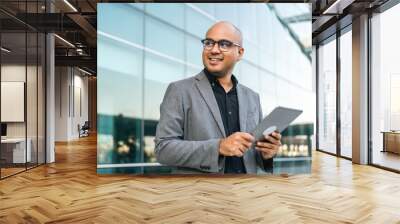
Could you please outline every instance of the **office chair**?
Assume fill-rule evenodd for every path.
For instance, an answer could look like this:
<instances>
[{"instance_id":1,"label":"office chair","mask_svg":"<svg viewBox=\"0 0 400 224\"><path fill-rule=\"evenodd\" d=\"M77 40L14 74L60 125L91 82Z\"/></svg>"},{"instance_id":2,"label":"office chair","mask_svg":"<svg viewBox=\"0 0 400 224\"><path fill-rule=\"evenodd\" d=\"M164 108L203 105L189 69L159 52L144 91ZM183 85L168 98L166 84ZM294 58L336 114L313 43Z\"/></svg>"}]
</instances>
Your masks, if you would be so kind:
<instances>
[{"instance_id":1,"label":"office chair","mask_svg":"<svg viewBox=\"0 0 400 224\"><path fill-rule=\"evenodd\" d=\"M85 121L85 122L80 128L80 125L78 124L79 138L82 137L87 137L89 134L90 124L89 126L89 121Z\"/></svg>"}]
</instances>

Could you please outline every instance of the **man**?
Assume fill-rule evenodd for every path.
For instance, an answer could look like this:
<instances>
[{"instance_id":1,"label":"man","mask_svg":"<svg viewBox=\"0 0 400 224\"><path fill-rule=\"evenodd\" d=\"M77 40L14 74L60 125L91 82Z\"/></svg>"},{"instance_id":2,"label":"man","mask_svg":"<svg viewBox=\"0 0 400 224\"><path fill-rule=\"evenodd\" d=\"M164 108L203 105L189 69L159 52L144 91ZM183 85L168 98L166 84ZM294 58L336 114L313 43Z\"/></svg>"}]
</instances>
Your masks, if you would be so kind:
<instances>
[{"instance_id":1,"label":"man","mask_svg":"<svg viewBox=\"0 0 400 224\"><path fill-rule=\"evenodd\" d=\"M275 132L253 145L254 138L250 133L262 119L262 113L258 94L239 83L232 73L235 65L243 57L242 36L240 30L228 22L218 22L207 31L206 37L202 42L204 47L202 55L204 70L193 77L169 84L160 108L161 117L157 128L155 141L156 145L155 151L158 161L163 164L177 167L185 172L194 171L217 173L257 173L257 165L267 171L271 171L273 157L277 152L280 145L281 134Z\"/></svg>"}]
</instances>

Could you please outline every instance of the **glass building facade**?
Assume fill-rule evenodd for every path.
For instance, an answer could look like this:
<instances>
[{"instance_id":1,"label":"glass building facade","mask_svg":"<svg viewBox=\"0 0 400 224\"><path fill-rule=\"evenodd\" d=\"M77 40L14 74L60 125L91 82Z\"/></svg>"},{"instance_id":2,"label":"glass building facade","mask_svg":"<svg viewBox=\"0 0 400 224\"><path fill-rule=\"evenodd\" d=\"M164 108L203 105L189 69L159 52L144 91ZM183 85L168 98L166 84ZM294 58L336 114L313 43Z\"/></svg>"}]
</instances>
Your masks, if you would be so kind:
<instances>
[{"instance_id":1,"label":"glass building facade","mask_svg":"<svg viewBox=\"0 0 400 224\"><path fill-rule=\"evenodd\" d=\"M157 165L154 153L154 137L159 116L159 107L169 83L195 75L203 69L201 57L202 47L200 40L203 39L208 28L217 21L224 20L229 21L236 25L243 32L245 53L243 60L236 65L234 72L240 83L259 93L264 116L277 106L283 106L302 109L303 113L295 122L293 128L288 130L291 140L283 138L283 144L278 156L285 157L289 156L310 158L311 142L315 117L315 90L311 69L311 59L301 49L294 39L289 35L287 27L282 22L282 16L293 14L292 7L282 7L278 4L252 3L248 4L189 4L125 3L111 4L103 3L98 5L98 173L127 173L146 172ZM303 31L302 43L311 47L311 5L305 3L291 4L295 8L299 8L309 13L310 20L301 26L293 27ZM162 168L158 167L153 169L162 172Z\"/></svg>"},{"instance_id":2,"label":"glass building facade","mask_svg":"<svg viewBox=\"0 0 400 224\"><path fill-rule=\"evenodd\" d=\"M317 47L318 89L318 100L317 104L318 110L318 129L317 149L321 151L336 155L351 160L353 151L352 150L352 25L350 24L342 29L337 33L320 42Z\"/></svg>"},{"instance_id":3,"label":"glass building facade","mask_svg":"<svg viewBox=\"0 0 400 224\"><path fill-rule=\"evenodd\" d=\"M46 41L44 32L28 25L19 20L3 9L0 13L1 22L0 23L0 95L0 109L1 113L0 117L1 131L0 158L0 179L31 169L45 163L46 159L45 146L45 138L46 134L45 127L45 92L46 71L45 66L46 54L45 49ZM22 16L32 13L45 13L45 10L40 7L45 1L26 1L22 2L10 1L0 1L0 8L4 8L10 7L15 9L15 13Z\"/></svg>"},{"instance_id":4,"label":"glass building facade","mask_svg":"<svg viewBox=\"0 0 400 224\"><path fill-rule=\"evenodd\" d=\"M318 115L317 140L317 150L350 160L356 163L367 164L399 173L400 171L400 103L398 99L400 95L400 68L397 55L400 50L399 38L400 34L395 28L400 18L400 5L396 2L388 2L374 9L368 17L356 17L349 21L343 18L335 32L329 32L316 38L317 59L315 69L318 81L317 100ZM360 25L360 21L368 23L368 26Z\"/></svg>"},{"instance_id":5,"label":"glass building facade","mask_svg":"<svg viewBox=\"0 0 400 224\"><path fill-rule=\"evenodd\" d=\"M336 115L336 104L337 100L336 95L337 89L336 85L337 81L336 50L337 47L335 39L331 40L333 38L337 38L334 36L326 42L321 44L318 48L318 92L319 96L318 109L319 113L318 134L318 148L331 153L336 153L337 144L336 137L336 128L337 124Z\"/></svg>"},{"instance_id":6,"label":"glass building facade","mask_svg":"<svg viewBox=\"0 0 400 224\"><path fill-rule=\"evenodd\" d=\"M352 39L351 24L342 33L340 37L340 48L339 52L340 56L340 96L340 132L341 156L349 158L352 158Z\"/></svg>"},{"instance_id":7,"label":"glass building facade","mask_svg":"<svg viewBox=\"0 0 400 224\"><path fill-rule=\"evenodd\" d=\"M375 165L391 169L400 172L400 102L399 98L400 94L400 65L398 62L398 53L400 49L399 39L400 35L397 29L395 29L400 18L400 5L398 4L381 13L374 14L371 20L372 41L371 58L372 62L371 81L371 95L370 102L371 106L370 117L371 124L370 137L372 142L370 152L371 163Z\"/></svg>"}]
</instances>

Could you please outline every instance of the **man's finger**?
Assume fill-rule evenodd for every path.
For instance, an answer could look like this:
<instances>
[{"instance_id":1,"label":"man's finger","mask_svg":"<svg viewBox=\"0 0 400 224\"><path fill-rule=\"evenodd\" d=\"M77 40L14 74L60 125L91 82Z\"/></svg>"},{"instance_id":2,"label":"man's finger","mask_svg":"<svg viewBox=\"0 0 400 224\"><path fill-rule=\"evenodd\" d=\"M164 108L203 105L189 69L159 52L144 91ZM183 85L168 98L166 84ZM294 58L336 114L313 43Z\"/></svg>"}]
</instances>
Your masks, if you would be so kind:
<instances>
[{"instance_id":1,"label":"man's finger","mask_svg":"<svg viewBox=\"0 0 400 224\"><path fill-rule=\"evenodd\" d=\"M256 149L256 150L266 153L271 154L275 154L275 153L277 150L270 148L265 147L261 147L257 146Z\"/></svg>"},{"instance_id":2,"label":"man's finger","mask_svg":"<svg viewBox=\"0 0 400 224\"><path fill-rule=\"evenodd\" d=\"M282 142L278 140L273 137L269 136L267 139L269 142L275 145L278 145L278 147L281 143Z\"/></svg>"},{"instance_id":3,"label":"man's finger","mask_svg":"<svg viewBox=\"0 0 400 224\"><path fill-rule=\"evenodd\" d=\"M238 156L239 157L243 156L243 152L240 150L239 149L235 150L235 152L233 154L233 156Z\"/></svg>"},{"instance_id":4,"label":"man's finger","mask_svg":"<svg viewBox=\"0 0 400 224\"><path fill-rule=\"evenodd\" d=\"M281 139L281 134L280 133L275 131L275 132L272 133L271 136L276 139L279 140Z\"/></svg>"},{"instance_id":5,"label":"man's finger","mask_svg":"<svg viewBox=\"0 0 400 224\"><path fill-rule=\"evenodd\" d=\"M240 139L237 139L236 143L244 147L244 149L246 152L248 148L249 149L251 147L252 143L251 141L247 141L247 140L243 138L238 138Z\"/></svg>"},{"instance_id":6,"label":"man's finger","mask_svg":"<svg viewBox=\"0 0 400 224\"><path fill-rule=\"evenodd\" d=\"M245 152L247 148L244 144L240 143L239 147L238 145L238 150L243 153Z\"/></svg>"},{"instance_id":7,"label":"man's finger","mask_svg":"<svg viewBox=\"0 0 400 224\"><path fill-rule=\"evenodd\" d=\"M260 147L273 149L276 145L266 142L263 142L259 141L258 143L257 141L257 146Z\"/></svg>"},{"instance_id":8,"label":"man's finger","mask_svg":"<svg viewBox=\"0 0 400 224\"><path fill-rule=\"evenodd\" d=\"M249 149L252 145L254 143L250 142L246 142L246 147Z\"/></svg>"},{"instance_id":9,"label":"man's finger","mask_svg":"<svg viewBox=\"0 0 400 224\"><path fill-rule=\"evenodd\" d=\"M239 141L240 144L247 149L251 147L252 143L253 142L249 142L242 139L243 140Z\"/></svg>"},{"instance_id":10,"label":"man's finger","mask_svg":"<svg viewBox=\"0 0 400 224\"><path fill-rule=\"evenodd\" d=\"M248 148L247 145L239 141L237 141L235 145L235 150L238 150L242 152L243 153L244 153L248 150L249 146Z\"/></svg>"},{"instance_id":11,"label":"man's finger","mask_svg":"<svg viewBox=\"0 0 400 224\"><path fill-rule=\"evenodd\" d=\"M248 142L250 142L254 141L254 137L250 134L249 133L241 132L240 134L240 138L241 137Z\"/></svg>"},{"instance_id":12,"label":"man's finger","mask_svg":"<svg viewBox=\"0 0 400 224\"><path fill-rule=\"evenodd\" d=\"M280 145L280 141L269 135L266 135L264 136L265 140L266 140L273 144L278 145Z\"/></svg>"}]
</instances>

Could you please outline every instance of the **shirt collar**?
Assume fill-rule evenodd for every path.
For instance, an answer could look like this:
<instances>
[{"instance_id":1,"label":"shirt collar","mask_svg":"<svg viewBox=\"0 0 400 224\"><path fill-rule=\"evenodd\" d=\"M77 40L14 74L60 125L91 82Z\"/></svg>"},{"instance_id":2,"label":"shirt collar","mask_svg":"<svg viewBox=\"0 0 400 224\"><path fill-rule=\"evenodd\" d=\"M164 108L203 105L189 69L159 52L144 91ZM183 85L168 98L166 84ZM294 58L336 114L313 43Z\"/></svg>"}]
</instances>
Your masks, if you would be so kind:
<instances>
[{"instance_id":1,"label":"shirt collar","mask_svg":"<svg viewBox=\"0 0 400 224\"><path fill-rule=\"evenodd\" d=\"M215 75L214 75L205 68L203 69L205 70L203 70L207 77L211 85L215 84L220 85L219 81L218 80ZM233 88L231 89L235 89L238 83L238 81L234 75L232 73L231 79L233 84Z\"/></svg>"}]
</instances>

